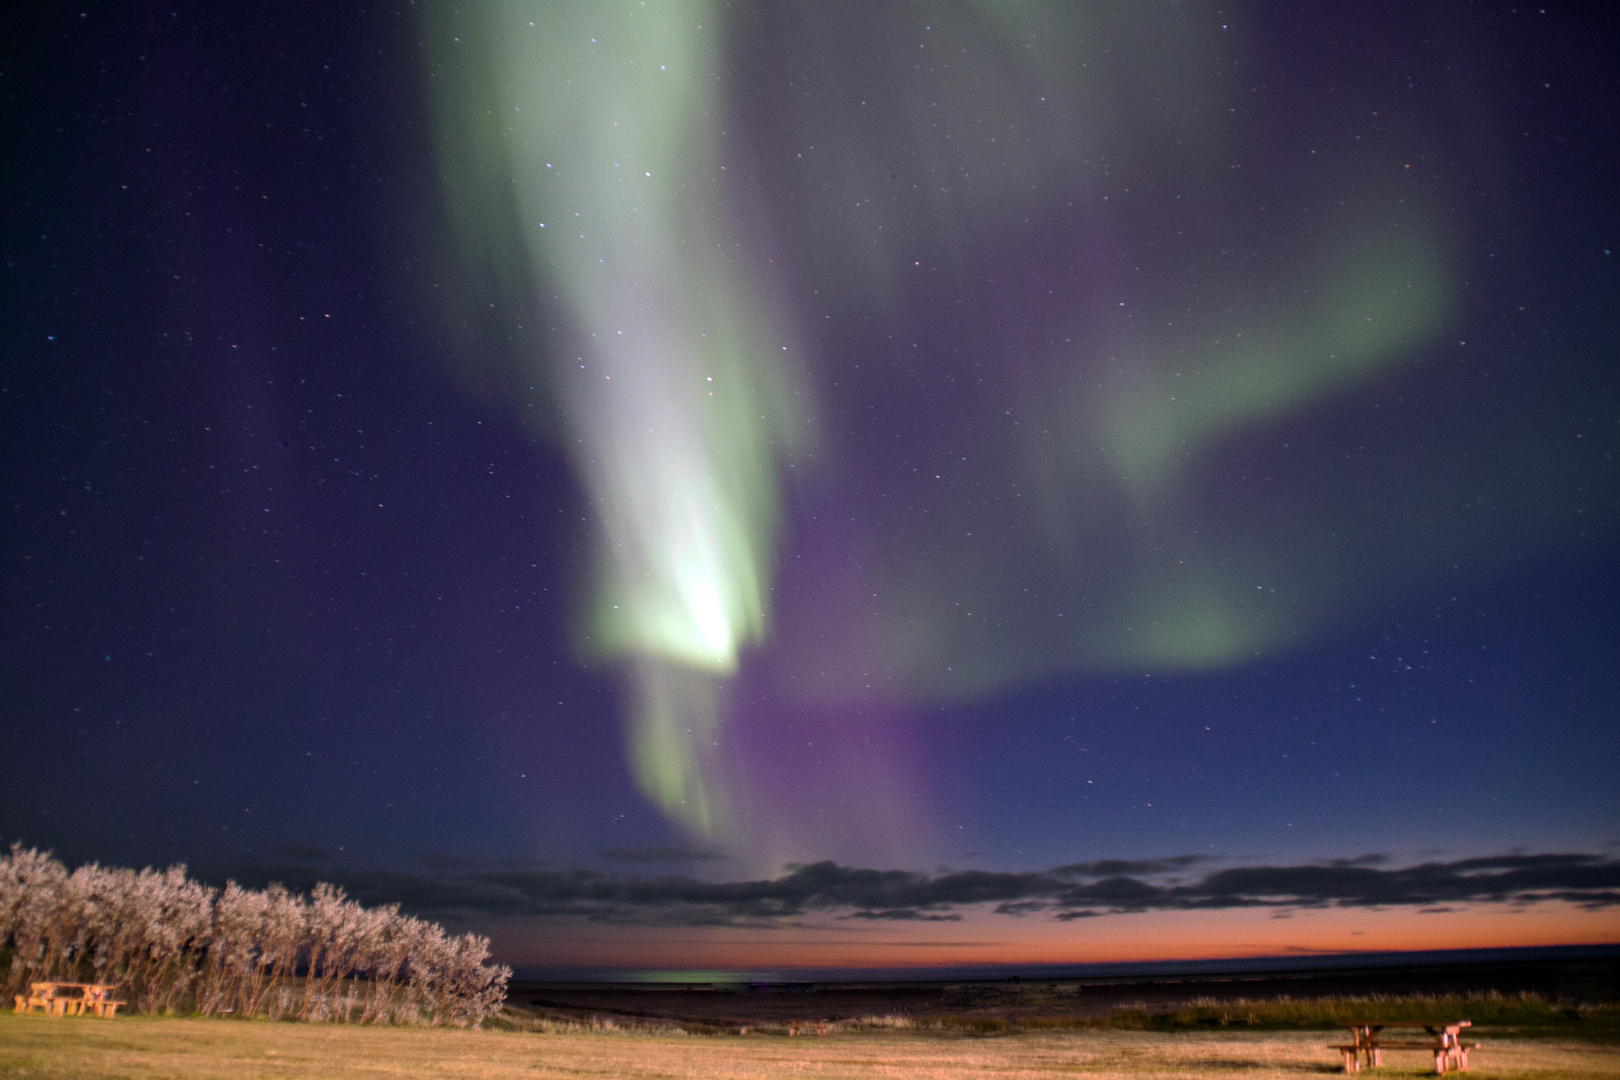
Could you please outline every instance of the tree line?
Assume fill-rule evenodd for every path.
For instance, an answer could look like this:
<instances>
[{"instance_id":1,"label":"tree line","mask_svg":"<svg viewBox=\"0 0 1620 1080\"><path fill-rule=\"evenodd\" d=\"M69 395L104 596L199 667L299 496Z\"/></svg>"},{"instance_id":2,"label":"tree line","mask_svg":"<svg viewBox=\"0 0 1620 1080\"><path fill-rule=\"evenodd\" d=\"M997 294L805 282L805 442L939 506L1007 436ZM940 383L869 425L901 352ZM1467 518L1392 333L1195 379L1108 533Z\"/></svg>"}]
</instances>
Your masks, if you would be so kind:
<instances>
[{"instance_id":1,"label":"tree line","mask_svg":"<svg viewBox=\"0 0 1620 1080\"><path fill-rule=\"evenodd\" d=\"M183 865L138 871L87 864L71 871L49 854L15 844L0 859L0 948L10 952L3 993L15 995L33 981L82 981L116 985L119 994L141 1011L362 1023L421 1023L475 1027L502 1007L511 968L489 964L488 938L451 934L437 924L400 913L398 904L367 909L324 882L304 896L274 884L260 891L231 882L221 890L190 879Z\"/></svg>"}]
</instances>

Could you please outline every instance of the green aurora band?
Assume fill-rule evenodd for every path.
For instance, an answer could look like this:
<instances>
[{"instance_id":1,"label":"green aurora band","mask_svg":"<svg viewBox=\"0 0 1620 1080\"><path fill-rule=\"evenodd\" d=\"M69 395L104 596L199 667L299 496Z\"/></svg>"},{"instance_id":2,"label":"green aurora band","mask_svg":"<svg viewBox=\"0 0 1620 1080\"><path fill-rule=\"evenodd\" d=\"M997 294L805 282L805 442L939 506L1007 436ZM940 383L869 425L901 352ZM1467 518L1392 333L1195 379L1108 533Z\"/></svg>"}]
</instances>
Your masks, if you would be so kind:
<instances>
[{"instance_id":1,"label":"green aurora band","mask_svg":"<svg viewBox=\"0 0 1620 1080\"><path fill-rule=\"evenodd\" d=\"M535 279L554 292L572 327L569 361L536 355L521 358L549 382L566 409L569 451L589 493L601 532L591 640L604 657L632 657L637 704L628 725L632 763L641 786L668 814L700 833L715 834L724 825L725 787L707 752L718 740L717 679L736 670L741 650L764 639L768 617L768 570L778 518L777 469L806 439L805 409L796 405L785 337L773 331L752 285L728 256L732 244L715 172L721 107L714 73L718 35L705 4L649 11L639 6L496 3L466 17L440 6L430 21L439 78L453 89L439 103L457 225L470 246L506 247L504 231L517 227Z\"/></svg>"},{"instance_id":2,"label":"green aurora band","mask_svg":"<svg viewBox=\"0 0 1620 1080\"><path fill-rule=\"evenodd\" d=\"M566 416L562 438L590 497L599 532L589 635L596 656L624 664L636 687L626 738L642 790L673 819L702 835L738 841L751 794L722 738L723 681L772 630L771 567L781 521L780 476L818 447L817 407L833 392L808 376L828 363L785 330L806 311L773 312L758 270L763 239L744 228L722 165L727 116L720 9L710 4L500 4L465 12L434 4L426 20L444 177L469 293L517 311L545 310L566 326L516 359L526 382L545 381ZM977 696L1055 670L1201 670L1252 661L1344 617L1344 586L1324 584L1330 550L1280 566L1251 524L1233 546L1197 532L1187 478L1211 446L1395 371L1438 334L1454 303L1448 254L1421 200L1395 196L1385 159L1319 193L1323 220L1315 235L1233 237L1239 243L1292 247L1287 267L1204 268L1132 295L1134 323L1080 298L1031 309L1021 363L1034 374L982 410L1023 420L971 465L984 485L1010 484L1028 499L986 513L948 495L922 494L941 518L989 525L973 543L917 545L893 522L867 526L868 579L825 582L829 625L784 635L798 694L823 700L879 696L909 702ZM1172 13L1150 34L1082 7L980 5L931 14L930 49L957 58L948 73L918 76L897 59L888 113L834 100L795 129L817 154L779 228L821 241L814 251L790 243L825 310L866 311L877 337L923 303L909 292L927 254L958 295L971 290L974 245L990 235L1029 236L1052 190L1106 176L1108 192L1141 190L1140 209L1206 232L1172 242L1221 248L1237 225L1171 200L1174 184L1233 184L1223 39ZM941 598L963 580L979 582L980 618L962 622ZM844 56L839 20L811 20L803 48ZM1171 573L1144 552L1170 534L1184 537L1189 557ZM825 76L832 93L872 61L853 53ZM1033 585L1075 616L1062 624L1025 600ZM955 143L916 116L957 118ZM1037 56L1022 52L1033 27L1054 44ZM949 183L888 185L898 175L958 178ZM829 482L838 466L820 460L811 481ZM909 19L898 7L867 20Z\"/></svg>"}]
</instances>

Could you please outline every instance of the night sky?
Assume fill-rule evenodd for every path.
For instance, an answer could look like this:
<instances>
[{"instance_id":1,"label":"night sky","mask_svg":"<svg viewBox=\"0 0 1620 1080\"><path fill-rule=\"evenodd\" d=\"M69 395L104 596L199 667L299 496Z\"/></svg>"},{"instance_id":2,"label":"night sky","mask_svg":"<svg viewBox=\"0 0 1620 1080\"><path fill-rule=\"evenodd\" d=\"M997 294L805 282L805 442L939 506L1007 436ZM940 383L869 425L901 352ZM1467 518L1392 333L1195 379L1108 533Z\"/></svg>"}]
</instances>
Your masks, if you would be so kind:
<instances>
[{"instance_id":1,"label":"night sky","mask_svg":"<svg viewBox=\"0 0 1620 1080\"><path fill-rule=\"evenodd\" d=\"M567 5L26 5L0 32L4 285L0 398L0 839L120 866L184 862L209 881L324 881L492 934L501 959L540 970L865 968L1620 942L1620 79L1620 19L1596 6L1254 4Z\"/></svg>"}]
</instances>

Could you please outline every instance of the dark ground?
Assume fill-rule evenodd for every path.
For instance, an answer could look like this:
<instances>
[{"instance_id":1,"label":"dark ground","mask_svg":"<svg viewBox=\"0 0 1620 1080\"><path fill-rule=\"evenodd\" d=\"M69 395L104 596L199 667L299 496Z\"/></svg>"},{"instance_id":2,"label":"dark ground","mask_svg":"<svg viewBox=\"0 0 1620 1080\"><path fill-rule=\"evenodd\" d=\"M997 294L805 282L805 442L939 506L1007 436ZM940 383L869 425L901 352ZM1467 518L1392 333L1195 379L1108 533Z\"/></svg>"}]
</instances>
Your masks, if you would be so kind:
<instances>
[{"instance_id":1,"label":"dark ground","mask_svg":"<svg viewBox=\"0 0 1620 1080\"><path fill-rule=\"evenodd\" d=\"M900 1014L920 1020L950 1018L1012 1021L1065 1017L1102 1019L1123 1005L1162 1009L1200 998L1216 1000L1431 995L1463 995L1494 992L1512 996L1529 991L1549 1001L1577 1004L1620 1000L1620 958L1612 953L1582 957L1499 962L1439 963L1419 966L1319 968L1311 971L1071 978L1021 978L992 981L709 983L676 984L512 982L507 1002L546 1017L573 1020L611 1019L628 1024L661 1022L721 1028Z\"/></svg>"}]
</instances>

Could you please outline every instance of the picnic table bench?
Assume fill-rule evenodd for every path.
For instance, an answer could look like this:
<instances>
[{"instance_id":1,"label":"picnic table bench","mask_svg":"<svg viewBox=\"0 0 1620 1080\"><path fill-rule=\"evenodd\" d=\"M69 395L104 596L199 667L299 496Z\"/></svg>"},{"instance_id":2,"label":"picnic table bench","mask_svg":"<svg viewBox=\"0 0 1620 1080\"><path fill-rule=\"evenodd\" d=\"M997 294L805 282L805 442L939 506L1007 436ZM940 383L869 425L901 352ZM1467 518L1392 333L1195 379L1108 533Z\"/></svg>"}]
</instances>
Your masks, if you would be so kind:
<instances>
[{"instance_id":1,"label":"picnic table bench","mask_svg":"<svg viewBox=\"0 0 1620 1080\"><path fill-rule=\"evenodd\" d=\"M19 1014L37 1012L52 1016L81 1015L86 1013L103 1018L113 1018L118 1006L128 1003L111 997L115 987L111 985L68 982L42 982L30 982L28 995L14 995L14 1012Z\"/></svg>"},{"instance_id":2,"label":"picnic table bench","mask_svg":"<svg viewBox=\"0 0 1620 1080\"><path fill-rule=\"evenodd\" d=\"M1337 1044L1332 1047L1342 1053L1346 1072L1360 1071L1364 1059L1369 1068L1381 1065L1383 1050L1424 1050L1433 1055L1436 1074L1443 1074L1453 1067L1457 1071L1467 1071L1469 1067L1469 1052L1481 1045L1476 1042L1463 1042L1460 1037L1462 1029L1472 1026L1470 1021L1463 1020L1441 1025L1411 1023L1377 1024L1369 1022L1355 1022L1344 1025L1355 1034L1355 1042L1351 1044ZM1383 1040L1380 1034L1385 1027L1404 1028L1422 1028L1429 1036L1427 1040L1413 1039Z\"/></svg>"}]
</instances>

